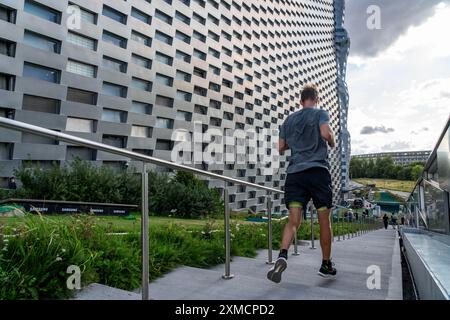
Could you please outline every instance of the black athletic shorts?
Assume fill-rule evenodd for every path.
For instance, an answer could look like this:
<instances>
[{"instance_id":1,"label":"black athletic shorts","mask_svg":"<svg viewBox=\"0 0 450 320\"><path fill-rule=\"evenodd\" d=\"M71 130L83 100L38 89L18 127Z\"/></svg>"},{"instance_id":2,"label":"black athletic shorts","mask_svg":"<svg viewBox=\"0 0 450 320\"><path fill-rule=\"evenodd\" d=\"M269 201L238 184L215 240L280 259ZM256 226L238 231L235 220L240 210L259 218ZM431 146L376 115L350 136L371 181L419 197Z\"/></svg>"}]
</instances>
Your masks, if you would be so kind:
<instances>
[{"instance_id":1,"label":"black athletic shorts","mask_svg":"<svg viewBox=\"0 0 450 320\"><path fill-rule=\"evenodd\" d=\"M289 174L287 176L285 184L285 203L288 208L296 206L302 206L304 209L312 197L314 205L316 209L326 208L331 209L332 207L332 191L331 174L327 169L319 167L316 167L300 172Z\"/></svg>"}]
</instances>

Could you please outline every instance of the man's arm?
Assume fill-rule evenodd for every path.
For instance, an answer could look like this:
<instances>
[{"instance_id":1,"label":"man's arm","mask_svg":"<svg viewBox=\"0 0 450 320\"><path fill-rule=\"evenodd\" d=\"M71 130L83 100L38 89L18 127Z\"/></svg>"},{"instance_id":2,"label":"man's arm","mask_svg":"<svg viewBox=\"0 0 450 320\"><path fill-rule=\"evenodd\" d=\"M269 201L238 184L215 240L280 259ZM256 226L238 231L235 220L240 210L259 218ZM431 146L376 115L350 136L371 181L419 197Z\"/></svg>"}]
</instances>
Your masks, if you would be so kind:
<instances>
[{"instance_id":1,"label":"man's arm","mask_svg":"<svg viewBox=\"0 0 450 320\"><path fill-rule=\"evenodd\" d=\"M328 144L331 148L335 148L336 147L336 143L333 131L328 123L327 123L320 125L320 130L322 138L328 142Z\"/></svg>"},{"instance_id":2,"label":"man's arm","mask_svg":"<svg viewBox=\"0 0 450 320\"><path fill-rule=\"evenodd\" d=\"M290 148L289 147L287 143L284 139L280 138L279 141L278 146L278 150L280 155L284 155L285 151L286 151Z\"/></svg>"}]
</instances>

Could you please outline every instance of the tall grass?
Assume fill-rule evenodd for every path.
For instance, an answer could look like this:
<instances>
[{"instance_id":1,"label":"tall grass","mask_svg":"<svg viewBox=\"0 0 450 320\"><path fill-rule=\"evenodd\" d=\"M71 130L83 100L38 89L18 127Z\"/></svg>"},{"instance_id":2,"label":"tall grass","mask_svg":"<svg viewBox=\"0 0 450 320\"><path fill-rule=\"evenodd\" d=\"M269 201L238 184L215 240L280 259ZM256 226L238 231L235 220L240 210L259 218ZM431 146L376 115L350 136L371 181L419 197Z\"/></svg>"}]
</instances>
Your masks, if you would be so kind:
<instances>
[{"instance_id":1,"label":"tall grass","mask_svg":"<svg viewBox=\"0 0 450 320\"><path fill-rule=\"evenodd\" d=\"M127 290L133 290L140 287L141 279L141 253L140 236L138 232L130 232L125 236L111 235L111 231L120 232L117 226L100 224L97 218L85 215L54 219L50 217L28 215L23 218L16 218L15 224L6 224L0 220L0 299L64 299L72 296L73 292L66 287L68 265L75 265L80 267L82 274L81 278L83 286L95 282ZM153 280L181 265L204 268L224 263L224 234L222 225L210 219L201 225L187 225L172 223L150 226L150 278ZM234 221L231 226L232 240L232 256L254 257L259 249L267 248L267 224L240 224ZM273 228L274 250L279 248L282 231L286 221L274 221ZM304 223L299 231L299 239L310 239L310 226ZM314 224L314 232L318 240L318 225Z\"/></svg>"}]
</instances>

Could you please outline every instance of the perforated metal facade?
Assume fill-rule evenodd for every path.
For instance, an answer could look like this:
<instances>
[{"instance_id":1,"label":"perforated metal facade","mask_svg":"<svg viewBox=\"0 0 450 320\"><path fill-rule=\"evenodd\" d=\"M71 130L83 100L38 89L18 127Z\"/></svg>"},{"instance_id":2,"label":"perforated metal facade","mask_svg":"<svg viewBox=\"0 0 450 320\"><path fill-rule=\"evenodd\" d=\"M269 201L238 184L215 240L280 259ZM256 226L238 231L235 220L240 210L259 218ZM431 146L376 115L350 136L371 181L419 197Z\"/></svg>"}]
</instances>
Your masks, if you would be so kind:
<instances>
[{"instance_id":1,"label":"perforated metal facade","mask_svg":"<svg viewBox=\"0 0 450 320\"><path fill-rule=\"evenodd\" d=\"M0 36L13 52L0 55L0 73L5 84L0 90L0 116L9 116L19 120L170 160L171 136L174 129L193 130L193 121L201 121L205 129L214 127L235 129L278 128L289 114L299 109L301 88L306 83L316 83L320 89L322 107L330 112L333 130L339 135L341 123L337 86L337 67L335 45L335 9L333 0L262 1L218 0L95 0L41 0L37 1L1 0ZM0 175L7 178L23 160L63 162L76 156L101 163L120 164L127 160L100 152L93 152L7 130L0 129ZM279 173L265 176L260 174L258 165L211 165L202 167L221 173L280 188L284 185L286 160L283 156ZM249 208L260 210L265 209L265 193L230 185L230 200L234 209ZM340 150L333 150L330 155L335 191L335 201L339 199L342 180ZM81 25L77 27L69 3L82 8ZM274 208L277 213L285 210L281 197L275 196ZM222 183L211 181L211 186L223 187Z\"/></svg>"}]
</instances>

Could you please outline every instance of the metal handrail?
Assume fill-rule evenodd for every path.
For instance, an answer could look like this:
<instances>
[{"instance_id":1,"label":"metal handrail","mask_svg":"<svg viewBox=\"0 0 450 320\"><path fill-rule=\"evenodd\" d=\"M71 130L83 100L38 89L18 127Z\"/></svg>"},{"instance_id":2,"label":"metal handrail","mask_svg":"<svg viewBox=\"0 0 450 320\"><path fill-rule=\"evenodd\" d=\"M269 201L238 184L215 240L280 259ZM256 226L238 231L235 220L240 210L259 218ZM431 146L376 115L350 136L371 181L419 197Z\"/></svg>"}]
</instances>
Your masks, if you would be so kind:
<instances>
[{"instance_id":1,"label":"metal handrail","mask_svg":"<svg viewBox=\"0 0 450 320\"><path fill-rule=\"evenodd\" d=\"M230 177L175 163L170 161L148 156L120 148L82 138L33 125L26 123L6 118L0 117L0 127L21 131L51 138L61 141L98 150L103 151L141 161L170 168L176 170L188 171L189 172L232 183L243 185L257 189L280 194L284 194L284 191L272 188Z\"/></svg>"},{"instance_id":2,"label":"metal handrail","mask_svg":"<svg viewBox=\"0 0 450 320\"><path fill-rule=\"evenodd\" d=\"M93 141L51 130L11 119L0 117L0 126L9 129L39 135L72 144L106 152L129 158L135 160L142 161L142 216L141 220L142 262L142 300L149 300L149 243L148 190L147 162L176 170L185 171L235 184L243 185L257 189L267 191L268 195L267 202L267 210L269 219L268 224L268 254L269 262L272 262L272 201L271 197L272 193L284 194L283 191L273 188L267 187L218 174L178 164L165 160L145 155ZM228 191L225 184L224 191L224 200L225 208L224 213L225 235L225 270L224 279L232 279L233 277L230 271L231 255L230 220L230 212L228 202Z\"/></svg>"}]
</instances>

